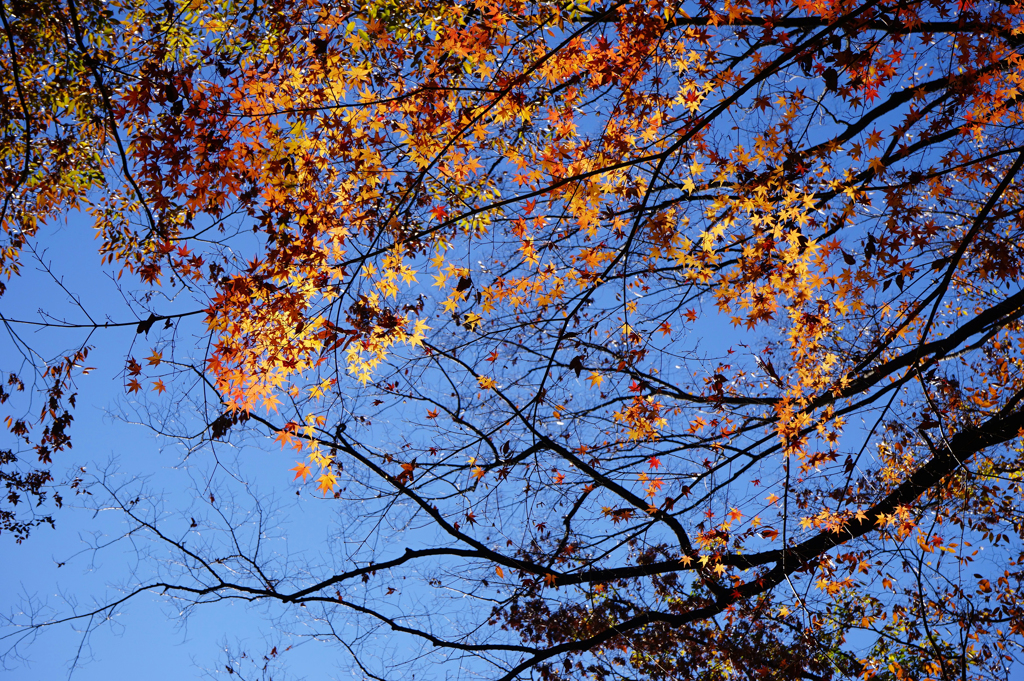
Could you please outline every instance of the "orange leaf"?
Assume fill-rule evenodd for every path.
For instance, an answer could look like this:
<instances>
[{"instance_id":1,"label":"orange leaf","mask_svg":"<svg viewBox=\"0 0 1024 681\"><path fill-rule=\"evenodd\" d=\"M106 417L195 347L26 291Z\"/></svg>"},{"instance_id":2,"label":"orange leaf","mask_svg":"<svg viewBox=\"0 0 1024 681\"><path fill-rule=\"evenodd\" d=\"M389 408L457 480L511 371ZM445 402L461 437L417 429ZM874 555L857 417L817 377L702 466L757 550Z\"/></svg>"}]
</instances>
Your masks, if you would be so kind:
<instances>
[{"instance_id":1,"label":"orange leaf","mask_svg":"<svg viewBox=\"0 0 1024 681\"><path fill-rule=\"evenodd\" d=\"M311 471L310 467L306 464L297 461L297 465L289 470L291 471L295 471L296 474L294 479L298 479L301 478L304 482L307 477L311 476Z\"/></svg>"}]
</instances>

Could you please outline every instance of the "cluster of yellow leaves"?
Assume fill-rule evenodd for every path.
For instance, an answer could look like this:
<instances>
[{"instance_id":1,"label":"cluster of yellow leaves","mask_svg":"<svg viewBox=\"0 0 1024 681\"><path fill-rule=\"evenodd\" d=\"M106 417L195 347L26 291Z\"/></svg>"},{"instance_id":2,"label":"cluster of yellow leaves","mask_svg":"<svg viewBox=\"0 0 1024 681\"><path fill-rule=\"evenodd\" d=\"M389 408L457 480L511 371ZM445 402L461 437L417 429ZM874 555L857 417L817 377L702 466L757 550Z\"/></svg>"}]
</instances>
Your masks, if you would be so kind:
<instances>
[{"instance_id":1,"label":"cluster of yellow leaves","mask_svg":"<svg viewBox=\"0 0 1024 681\"><path fill-rule=\"evenodd\" d=\"M659 439L658 430L667 425L667 419L662 415L663 405L652 396L643 397L636 394L632 399L628 407L623 410L617 411L613 415L615 420L624 424L629 429L627 434L630 441L649 441Z\"/></svg>"},{"instance_id":2,"label":"cluster of yellow leaves","mask_svg":"<svg viewBox=\"0 0 1024 681\"><path fill-rule=\"evenodd\" d=\"M372 380L373 371L386 359L391 348L400 343L416 346L422 346L427 332L430 328L424 319L418 319L414 322L406 316L400 318L400 323L393 326L383 326L377 323L363 335L362 339L350 343L346 351L347 371L365 385ZM379 310L379 299L374 293L367 296L366 305L371 309Z\"/></svg>"}]
</instances>

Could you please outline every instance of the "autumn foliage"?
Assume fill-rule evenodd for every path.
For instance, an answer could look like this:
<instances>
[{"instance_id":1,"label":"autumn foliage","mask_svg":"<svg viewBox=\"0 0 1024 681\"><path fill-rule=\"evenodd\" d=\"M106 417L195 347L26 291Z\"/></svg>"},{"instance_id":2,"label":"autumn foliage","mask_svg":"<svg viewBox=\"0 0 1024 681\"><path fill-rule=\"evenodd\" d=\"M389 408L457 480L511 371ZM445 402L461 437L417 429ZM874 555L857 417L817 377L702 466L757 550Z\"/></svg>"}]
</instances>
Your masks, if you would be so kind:
<instances>
[{"instance_id":1,"label":"autumn foliage","mask_svg":"<svg viewBox=\"0 0 1024 681\"><path fill-rule=\"evenodd\" d=\"M933 0L661 2L394 1L60 0L2 6L3 269L14 286L24 251L46 224L81 209L91 215L104 263L135 288L177 291L194 306L151 310L123 367L124 399L156 405L173 396L197 405L198 439L212 442L260 431L311 494L333 498L367 539L344 558L348 570L292 583L210 569L204 587L366 620L485 670L488 678L813 679L996 679L1017 673L1024 631L1022 469L1024 422L1024 123L1022 113L1024 3ZM18 445L0 460L9 491L4 529L27 533L16 506L45 494L50 455L66 447L79 354L47 370L47 408L7 418ZM400 606L390 595L403 578L422 580L420 600ZM436 605L455 591L477 599L453 621ZM416 529L405 539L385 527Z\"/></svg>"}]
</instances>

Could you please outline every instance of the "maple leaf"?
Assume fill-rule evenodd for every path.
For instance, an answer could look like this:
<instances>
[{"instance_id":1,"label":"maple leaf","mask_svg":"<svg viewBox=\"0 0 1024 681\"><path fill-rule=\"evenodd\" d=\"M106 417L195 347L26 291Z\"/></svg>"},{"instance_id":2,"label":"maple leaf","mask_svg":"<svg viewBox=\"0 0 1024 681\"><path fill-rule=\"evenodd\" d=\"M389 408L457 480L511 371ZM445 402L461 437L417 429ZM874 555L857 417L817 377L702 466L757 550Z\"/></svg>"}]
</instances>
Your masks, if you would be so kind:
<instances>
[{"instance_id":1,"label":"maple leaf","mask_svg":"<svg viewBox=\"0 0 1024 681\"><path fill-rule=\"evenodd\" d=\"M337 483L337 479L335 475L329 472L325 472L317 478L317 488L321 493L325 495L333 490Z\"/></svg>"},{"instance_id":2,"label":"maple leaf","mask_svg":"<svg viewBox=\"0 0 1024 681\"><path fill-rule=\"evenodd\" d=\"M284 445L298 445L295 436L286 428L281 428L275 436L275 441L280 442L283 449Z\"/></svg>"},{"instance_id":3,"label":"maple leaf","mask_svg":"<svg viewBox=\"0 0 1024 681\"><path fill-rule=\"evenodd\" d=\"M264 408L267 412L276 412L280 401L279 397L272 393L271 394L265 395L262 400Z\"/></svg>"},{"instance_id":4,"label":"maple leaf","mask_svg":"<svg viewBox=\"0 0 1024 681\"><path fill-rule=\"evenodd\" d=\"M162 359L162 353L154 350L151 355L147 359L147 363L153 366L157 366L161 363Z\"/></svg>"},{"instance_id":5,"label":"maple leaf","mask_svg":"<svg viewBox=\"0 0 1024 681\"><path fill-rule=\"evenodd\" d=\"M137 379L133 378L128 383L128 393L134 393L140 391L142 387L140 383Z\"/></svg>"},{"instance_id":6,"label":"maple leaf","mask_svg":"<svg viewBox=\"0 0 1024 681\"><path fill-rule=\"evenodd\" d=\"M158 380L153 382L153 390L159 394L160 394L166 391L166 388L162 380Z\"/></svg>"},{"instance_id":7,"label":"maple leaf","mask_svg":"<svg viewBox=\"0 0 1024 681\"><path fill-rule=\"evenodd\" d=\"M600 386L604 379L604 378L600 373L592 371L586 380L590 383L591 387L596 387Z\"/></svg>"},{"instance_id":8,"label":"maple leaf","mask_svg":"<svg viewBox=\"0 0 1024 681\"><path fill-rule=\"evenodd\" d=\"M295 479L300 479L304 480L311 475L311 471L310 467L306 464L299 462L298 461L296 466L290 469L290 470L295 472Z\"/></svg>"}]
</instances>

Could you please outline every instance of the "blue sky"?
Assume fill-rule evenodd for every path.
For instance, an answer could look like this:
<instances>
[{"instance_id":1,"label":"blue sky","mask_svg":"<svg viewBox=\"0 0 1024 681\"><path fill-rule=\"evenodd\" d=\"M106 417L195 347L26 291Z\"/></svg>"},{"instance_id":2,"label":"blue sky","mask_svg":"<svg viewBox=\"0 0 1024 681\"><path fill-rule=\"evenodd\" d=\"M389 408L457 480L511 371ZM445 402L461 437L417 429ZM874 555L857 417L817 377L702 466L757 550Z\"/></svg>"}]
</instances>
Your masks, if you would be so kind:
<instances>
[{"instance_id":1,"label":"blue sky","mask_svg":"<svg viewBox=\"0 0 1024 681\"><path fill-rule=\"evenodd\" d=\"M154 595L144 595L119 609L118 614L86 638L82 621L49 627L22 641L2 665L5 679L54 679L70 677L80 681L134 678L141 672L153 680L202 677L209 671L224 672L227 648L263 655L276 646L281 650L303 641L283 638L275 626L240 603L203 606L183 620L174 606ZM78 380L79 403L72 428L74 447L54 457L55 478L63 479L85 466L87 480L107 470L118 470L114 480L148 479L154 505L161 498L167 509L184 509L165 518L172 525L197 504L197 486L223 478L224 470L213 465L209 452L196 452L183 462L185 450L154 435L148 428L109 415L133 408L118 374L134 341L137 355L148 339L129 327L96 331L87 341L94 346L89 363L98 369ZM0 537L7 560L0 562L0 575L7 585L1 611L24 623L24 615L37 607L40 618L66 614L71 603L82 611L95 601L118 597L117 586L153 569L135 549L160 550L123 537L128 527L119 511L93 509L101 495L76 497L65 491L65 507L56 513L57 528L39 527L26 542L16 545L11 534ZM70 291L81 293L83 305L96 320L124 321L126 306L114 281L103 274L89 224L82 217L67 225L46 227L37 242L48 249L42 255ZM6 317L38 321L40 307L74 324L87 319L36 262L27 257L22 277L12 282L1 306ZM291 504L301 503L288 483L292 457L275 447L241 449L238 456L227 456L253 484L279 488ZM281 658L296 678L310 672L322 679L331 668L347 677L345 661L323 646L302 645ZM21 326L16 331L46 358L86 340L86 332L42 330ZM293 550L305 543L315 546L328 528L306 520L279 534L278 542ZM5 370L18 369L10 360L16 356L9 336L5 341ZM184 301L154 305L162 312L179 310ZM307 499L329 521L321 502ZM4 639L4 651L18 639Z\"/></svg>"}]
</instances>

